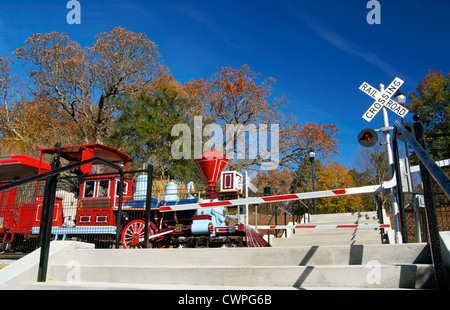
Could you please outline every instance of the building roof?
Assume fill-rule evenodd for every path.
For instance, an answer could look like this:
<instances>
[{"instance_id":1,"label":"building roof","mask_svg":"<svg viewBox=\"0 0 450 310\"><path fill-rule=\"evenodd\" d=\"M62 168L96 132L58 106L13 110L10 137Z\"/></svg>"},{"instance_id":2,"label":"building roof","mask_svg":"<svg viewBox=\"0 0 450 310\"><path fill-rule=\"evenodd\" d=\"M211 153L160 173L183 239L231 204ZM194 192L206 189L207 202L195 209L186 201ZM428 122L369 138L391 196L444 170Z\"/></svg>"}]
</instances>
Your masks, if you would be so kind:
<instances>
[{"instance_id":1,"label":"building roof","mask_svg":"<svg viewBox=\"0 0 450 310\"><path fill-rule=\"evenodd\" d=\"M89 144L70 146L65 146L61 147L62 150L61 157L70 161L82 161L82 152L85 150L90 149L94 151L93 157L98 157L112 163L127 163L133 161L133 159L127 155L116 149L96 143L94 144ZM56 153L55 147L50 148L35 149L43 153L52 155Z\"/></svg>"}]
</instances>

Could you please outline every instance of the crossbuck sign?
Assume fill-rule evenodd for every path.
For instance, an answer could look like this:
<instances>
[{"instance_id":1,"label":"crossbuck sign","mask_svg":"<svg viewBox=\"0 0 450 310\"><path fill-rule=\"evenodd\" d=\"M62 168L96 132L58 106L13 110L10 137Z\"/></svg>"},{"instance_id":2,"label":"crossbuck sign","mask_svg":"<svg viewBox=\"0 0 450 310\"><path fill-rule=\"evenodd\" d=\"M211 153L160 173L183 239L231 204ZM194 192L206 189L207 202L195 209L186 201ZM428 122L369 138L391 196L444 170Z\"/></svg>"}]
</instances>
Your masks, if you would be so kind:
<instances>
[{"instance_id":1,"label":"crossbuck sign","mask_svg":"<svg viewBox=\"0 0 450 310\"><path fill-rule=\"evenodd\" d=\"M372 86L365 82L358 88L368 95L372 97L375 101L370 108L366 111L362 117L367 121L370 122L377 114L383 107L387 107L401 117L405 117L409 110L399 104L395 101L389 98L394 95L404 82L404 81L397 77L382 93Z\"/></svg>"}]
</instances>

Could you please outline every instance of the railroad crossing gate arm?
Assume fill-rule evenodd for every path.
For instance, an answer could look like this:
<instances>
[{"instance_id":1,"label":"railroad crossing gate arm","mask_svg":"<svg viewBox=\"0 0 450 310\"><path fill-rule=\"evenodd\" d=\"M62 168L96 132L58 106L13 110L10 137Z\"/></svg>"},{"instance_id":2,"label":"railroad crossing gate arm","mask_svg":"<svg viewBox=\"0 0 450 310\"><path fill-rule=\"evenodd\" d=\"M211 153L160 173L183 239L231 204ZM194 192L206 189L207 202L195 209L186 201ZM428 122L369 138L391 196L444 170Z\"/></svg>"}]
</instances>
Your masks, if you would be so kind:
<instances>
[{"instance_id":1,"label":"railroad crossing gate arm","mask_svg":"<svg viewBox=\"0 0 450 310\"><path fill-rule=\"evenodd\" d=\"M392 179L383 183L382 185L374 185L343 189L321 191L302 193L281 195L262 197L256 197L240 199L220 201L199 203L180 205L165 206L160 208L161 212L188 210L193 210L197 209L223 206L227 207L243 205L268 203L272 202L289 201L308 199L350 195L380 192L393 187L396 185L395 174Z\"/></svg>"}]
</instances>

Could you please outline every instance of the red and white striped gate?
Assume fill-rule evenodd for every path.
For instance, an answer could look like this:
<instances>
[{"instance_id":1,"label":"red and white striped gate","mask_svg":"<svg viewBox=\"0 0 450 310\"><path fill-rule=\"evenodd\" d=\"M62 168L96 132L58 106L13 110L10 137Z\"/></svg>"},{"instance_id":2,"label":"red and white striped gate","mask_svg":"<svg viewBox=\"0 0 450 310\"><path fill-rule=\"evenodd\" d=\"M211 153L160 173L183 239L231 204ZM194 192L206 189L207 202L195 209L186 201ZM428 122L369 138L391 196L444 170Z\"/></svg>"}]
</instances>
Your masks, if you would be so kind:
<instances>
[{"instance_id":1,"label":"red and white striped gate","mask_svg":"<svg viewBox=\"0 0 450 310\"><path fill-rule=\"evenodd\" d=\"M251 226L251 227L259 229L316 229L373 229L390 228L390 224L345 224L323 225L318 225L300 224L295 225L265 225Z\"/></svg>"},{"instance_id":2,"label":"red and white striped gate","mask_svg":"<svg viewBox=\"0 0 450 310\"><path fill-rule=\"evenodd\" d=\"M163 212L200 209L204 208L219 207L221 206L228 207L243 205L260 204L273 202L290 201L308 199L350 195L370 193L380 192L393 187L396 186L395 176L389 181L387 181L380 185L375 185L343 189L321 191L291 194L279 195L263 197L256 197L219 201L198 203L179 205L164 206L160 207L160 211Z\"/></svg>"}]
</instances>

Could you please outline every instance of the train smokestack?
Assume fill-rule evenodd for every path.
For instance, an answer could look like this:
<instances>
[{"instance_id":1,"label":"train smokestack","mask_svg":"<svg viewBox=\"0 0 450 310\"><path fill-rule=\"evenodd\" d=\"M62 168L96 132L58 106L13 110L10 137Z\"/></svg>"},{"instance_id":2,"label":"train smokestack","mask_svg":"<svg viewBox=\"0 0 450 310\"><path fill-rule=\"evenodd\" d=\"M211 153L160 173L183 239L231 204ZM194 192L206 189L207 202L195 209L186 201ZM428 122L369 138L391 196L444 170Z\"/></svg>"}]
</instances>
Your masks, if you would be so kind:
<instances>
[{"instance_id":1,"label":"train smokestack","mask_svg":"<svg viewBox=\"0 0 450 310\"><path fill-rule=\"evenodd\" d=\"M205 198L213 199L217 198L217 194L215 188L216 183L218 180L222 171L224 171L229 161L217 150L210 150L205 152L202 156L194 160L194 161L201 172L204 178L208 185L208 192Z\"/></svg>"}]
</instances>

